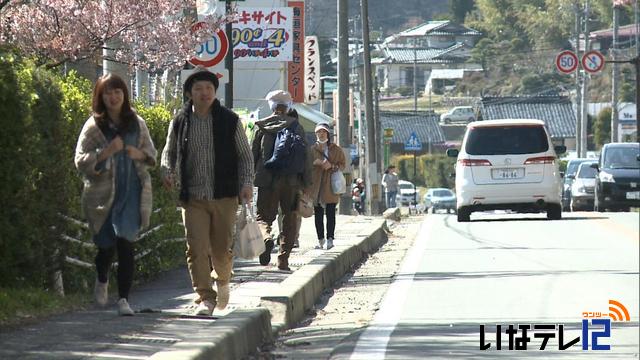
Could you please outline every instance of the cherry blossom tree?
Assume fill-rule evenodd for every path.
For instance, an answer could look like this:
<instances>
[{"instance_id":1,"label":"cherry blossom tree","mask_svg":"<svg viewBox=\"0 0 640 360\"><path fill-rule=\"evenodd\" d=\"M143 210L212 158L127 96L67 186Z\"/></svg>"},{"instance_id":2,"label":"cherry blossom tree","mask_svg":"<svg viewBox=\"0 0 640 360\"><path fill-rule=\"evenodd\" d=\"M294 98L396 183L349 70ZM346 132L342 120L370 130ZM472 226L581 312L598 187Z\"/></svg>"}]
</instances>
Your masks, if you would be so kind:
<instances>
[{"instance_id":1,"label":"cherry blossom tree","mask_svg":"<svg viewBox=\"0 0 640 360\"><path fill-rule=\"evenodd\" d=\"M1 0L0 15L0 44L11 44L27 55L35 57L40 63L49 67L54 67L69 61L93 58L119 62L140 68L151 70L173 68L183 65L185 61L193 56L196 46L229 20L225 16L209 15L200 21L206 23L195 31L191 31L195 16L196 2L191 0Z\"/></svg>"}]
</instances>

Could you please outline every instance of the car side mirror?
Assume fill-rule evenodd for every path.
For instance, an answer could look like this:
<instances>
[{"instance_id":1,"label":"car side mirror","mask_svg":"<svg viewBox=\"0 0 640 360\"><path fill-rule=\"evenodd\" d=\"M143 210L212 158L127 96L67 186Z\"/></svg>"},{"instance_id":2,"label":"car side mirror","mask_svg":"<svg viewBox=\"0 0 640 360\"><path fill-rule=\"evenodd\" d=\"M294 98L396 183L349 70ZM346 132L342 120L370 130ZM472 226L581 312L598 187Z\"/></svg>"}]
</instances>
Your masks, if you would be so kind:
<instances>
[{"instance_id":1,"label":"car side mirror","mask_svg":"<svg viewBox=\"0 0 640 360\"><path fill-rule=\"evenodd\" d=\"M566 152L566 146L562 145L557 145L559 146L555 146L554 149L557 154L561 154Z\"/></svg>"},{"instance_id":2,"label":"car side mirror","mask_svg":"<svg viewBox=\"0 0 640 360\"><path fill-rule=\"evenodd\" d=\"M459 154L459 150L457 149L447 149L446 153L448 157L452 157L457 158L458 154Z\"/></svg>"},{"instance_id":3,"label":"car side mirror","mask_svg":"<svg viewBox=\"0 0 640 360\"><path fill-rule=\"evenodd\" d=\"M564 172L560 172L560 177L563 178L564 178L565 174Z\"/></svg>"},{"instance_id":4,"label":"car side mirror","mask_svg":"<svg viewBox=\"0 0 640 360\"><path fill-rule=\"evenodd\" d=\"M575 179L575 175L571 174L570 174L566 176L568 177L566 178L571 179Z\"/></svg>"},{"instance_id":5,"label":"car side mirror","mask_svg":"<svg viewBox=\"0 0 640 360\"><path fill-rule=\"evenodd\" d=\"M598 163L594 163L590 164L590 167L596 169L598 172L599 170L599 168Z\"/></svg>"}]
</instances>

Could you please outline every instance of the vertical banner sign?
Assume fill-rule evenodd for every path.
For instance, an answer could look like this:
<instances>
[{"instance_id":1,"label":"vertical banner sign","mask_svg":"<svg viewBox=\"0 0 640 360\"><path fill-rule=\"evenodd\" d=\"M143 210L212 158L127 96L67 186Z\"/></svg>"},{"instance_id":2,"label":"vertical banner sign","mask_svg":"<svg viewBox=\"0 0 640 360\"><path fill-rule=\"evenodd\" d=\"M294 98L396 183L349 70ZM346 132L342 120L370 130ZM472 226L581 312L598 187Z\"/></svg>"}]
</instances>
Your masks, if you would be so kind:
<instances>
[{"instance_id":1,"label":"vertical banner sign","mask_svg":"<svg viewBox=\"0 0 640 360\"><path fill-rule=\"evenodd\" d=\"M294 102L300 103L304 102L304 68L303 55L304 49L304 1L289 1L287 5L293 9L293 22L292 26L293 40L292 60L288 62L288 90L292 96Z\"/></svg>"},{"instance_id":2,"label":"vertical banner sign","mask_svg":"<svg viewBox=\"0 0 640 360\"><path fill-rule=\"evenodd\" d=\"M304 57L305 60L304 65L304 70L305 74L304 81L304 89L305 103L313 105L317 103L320 97L320 61L318 39L316 36L305 36Z\"/></svg>"},{"instance_id":3,"label":"vertical banner sign","mask_svg":"<svg viewBox=\"0 0 640 360\"><path fill-rule=\"evenodd\" d=\"M294 17L292 7L277 7L275 8L239 8L237 17L233 24L232 35L233 53L234 61L289 61L293 59L292 51L294 42L292 32Z\"/></svg>"}]
</instances>

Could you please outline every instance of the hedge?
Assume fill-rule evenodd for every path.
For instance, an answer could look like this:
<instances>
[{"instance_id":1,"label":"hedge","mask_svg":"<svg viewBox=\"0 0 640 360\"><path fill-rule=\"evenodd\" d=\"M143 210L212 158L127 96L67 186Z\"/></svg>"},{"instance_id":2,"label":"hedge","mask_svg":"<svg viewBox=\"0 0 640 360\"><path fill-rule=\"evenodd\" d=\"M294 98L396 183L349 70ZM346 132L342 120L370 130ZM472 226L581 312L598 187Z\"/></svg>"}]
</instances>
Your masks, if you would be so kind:
<instances>
[{"instance_id":1,"label":"hedge","mask_svg":"<svg viewBox=\"0 0 640 360\"><path fill-rule=\"evenodd\" d=\"M0 288L31 286L53 289L56 274L62 274L65 291L84 291L92 287L96 272L91 267L96 252L80 211L81 178L72 163L76 142L82 126L90 114L92 83L72 73L61 75L39 68L4 47L0 52L0 111L3 130L0 134L0 145L3 150L0 154L0 196L4 203L0 218ZM145 278L184 262L184 244L179 240L183 235L175 200L161 188L158 166L151 171L154 190L153 211L150 230L136 243L137 265L137 277ZM137 111L146 121L156 148L162 151L171 114L162 104L150 107L135 103ZM89 267L78 266L83 263Z\"/></svg>"},{"instance_id":2,"label":"hedge","mask_svg":"<svg viewBox=\"0 0 640 360\"><path fill-rule=\"evenodd\" d=\"M437 154L429 155L419 155L416 159L416 175L414 179L414 162L413 155L401 155L393 157L392 163L397 165L399 178L405 180L413 182L416 186L423 186L429 188L441 187L454 189L455 178L450 175L455 173L455 159L447 157L446 155Z\"/></svg>"}]
</instances>

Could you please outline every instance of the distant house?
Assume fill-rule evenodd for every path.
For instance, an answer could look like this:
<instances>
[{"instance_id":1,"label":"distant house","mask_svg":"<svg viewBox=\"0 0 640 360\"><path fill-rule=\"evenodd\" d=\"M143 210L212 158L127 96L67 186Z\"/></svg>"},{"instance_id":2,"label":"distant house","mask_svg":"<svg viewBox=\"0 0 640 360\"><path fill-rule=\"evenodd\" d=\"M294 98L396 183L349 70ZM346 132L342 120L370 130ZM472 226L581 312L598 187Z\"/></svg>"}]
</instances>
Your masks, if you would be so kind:
<instances>
[{"instance_id":1,"label":"distant house","mask_svg":"<svg viewBox=\"0 0 640 360\"><path fill-rule=\"evenodd\" d=\"M421 91L429 81L434 69L446 69L481 70L481 65L468 63L472 50L482 33L477 31L447 20L448 21L431 21L388 37L379 47L381 55L371 61L376 64L378 80L382 88L412 87L414 76L414 63L416 70L416 78L417 86Z\"/></svg>"},{"instance_id":2,"label":"distant house","mask_svg":"<svg viewBox=\"0 0 640 360\"><path fill-rule=\"evenodd\" d=\"M589 32L590 49L598 50L606 54L612 48L613 40L613 28ZM635 24L629 24L631 25L620 26L618 29L618 48L622 50L625 49L635 49L635 37L638 30ZM583 39L585 38L581 38L581 48L584 48Z\"/></svg>"},{"instance_id":3,"label":"distant house","mask_svg":"<svg viewBox=\"0 0 640 360\"><path fill-rule=\"evenodd\" d=\"M568 97L564 96L510 96L508 97L484 97L481 99L480 110L482 120L487 120L517 118L536 119L544 121L552 139L555 144L567 146L568 149L575 149L575 143L576 131L575 133L576 120L572 103Z\"/></svg>"},{"instance_id":4,"label":"distant house","mask_svg":"<svg viewBox=\"0 0 640 360\"><path fill-rule=\"evenodd\" d=\"M414 131L418 139L422 144L422 151L419 153L428 153L446 142L446 138L439 124L439 116L432 112L418 111L418 112L380 111L380 120L382 129L393 129L393 136L391 139L391 153L405 153L404 149L404 145Z\"/></svg>"}]
</instances>

